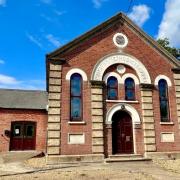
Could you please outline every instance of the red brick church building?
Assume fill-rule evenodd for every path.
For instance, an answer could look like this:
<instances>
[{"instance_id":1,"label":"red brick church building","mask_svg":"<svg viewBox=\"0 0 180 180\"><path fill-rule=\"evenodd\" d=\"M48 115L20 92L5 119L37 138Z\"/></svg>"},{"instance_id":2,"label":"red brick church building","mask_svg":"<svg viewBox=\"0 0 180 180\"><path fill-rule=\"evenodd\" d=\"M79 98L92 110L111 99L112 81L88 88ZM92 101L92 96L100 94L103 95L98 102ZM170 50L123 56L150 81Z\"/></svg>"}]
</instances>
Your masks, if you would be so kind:
<instances>
[{"instance_id":1,"label":"red brick church building","mask_svg":"<svg viewBox=\"0 0 180 180\"><path fill-rule=\"evenodd\" d=\"M49 162L57 162L66 161L67 156L74 160L85 160L90 161L102 159L111 155L122 154L140 154L146 156L150 156L154 154L168 152L166 153L180 152L180 64L176 59L160 46L155 41L132 22L128 17L121 13L119 13L81 36L46 56L47 76L48 105L47 124L47 144L45 149Z\"/></svg>"}]
</instances>

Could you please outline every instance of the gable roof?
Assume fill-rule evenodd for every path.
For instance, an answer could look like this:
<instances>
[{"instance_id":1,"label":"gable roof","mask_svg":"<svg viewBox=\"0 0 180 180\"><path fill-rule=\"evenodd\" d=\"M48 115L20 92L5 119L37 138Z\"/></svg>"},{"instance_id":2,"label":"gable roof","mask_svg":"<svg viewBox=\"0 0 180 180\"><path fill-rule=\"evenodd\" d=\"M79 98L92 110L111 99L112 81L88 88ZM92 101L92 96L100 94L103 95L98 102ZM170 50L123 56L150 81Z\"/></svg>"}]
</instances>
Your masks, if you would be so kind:
<instances>
[{"instance_id":1,"label":"gable roof","mask_svg":"<svg viewBox=\"0 0 180 180\"><path fill-rule=\"evenodd\" d=\"M29 109L40 110L44 110L47 108L48 102L48 95L46 91L42 91L24 90L6 89L0 89L0 108L17 109Z\"/></svg>"},{"instance_id":2,"label":"gable roof","mask_svg":"<svg viewBox=\"0 0 180 180\"><path fill-rule=\"evenodd\" d=\"M101 32L105 29L109 27L110 27L117 22L125 23L126 24L137 33L148 43L154 48L157 50L172 63L176 67L180 67L180 62L172 55L166 50L157 43L153 38L148 35L133 22L125 15L121 12L116 15L112 17L106 21L99 25L82 35L63 46L48 54L47 55L47 60L62 61L63 64L64 59L60 59L60 58L56 56L59 56L68 51L70 51L76 47L81 43L87 39L91 37L96 33Z\"/></svg>"}]
</instances>

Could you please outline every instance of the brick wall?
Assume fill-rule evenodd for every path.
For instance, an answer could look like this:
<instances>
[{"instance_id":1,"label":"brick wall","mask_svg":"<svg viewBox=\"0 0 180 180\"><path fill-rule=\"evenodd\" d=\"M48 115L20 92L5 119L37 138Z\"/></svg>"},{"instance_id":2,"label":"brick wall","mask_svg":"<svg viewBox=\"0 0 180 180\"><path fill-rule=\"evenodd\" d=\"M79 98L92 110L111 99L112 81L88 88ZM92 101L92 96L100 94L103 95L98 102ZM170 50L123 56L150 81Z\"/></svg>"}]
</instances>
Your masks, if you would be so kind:
<instances>
[{"instance_id":1,"label":"brick wall","mask_svg":"<svg viewBox=\"0 0 180 180\"><path fill-rule=\"evenodd\" d=\"M103 57L109 54L118 52L112 41L114 34L118 32L124 33L128 38L129 43L127 47L122 52L133 56L143 63L147 69L150 75L153 84L157 76L161 74L165 75L169 77L173 85L169 90L170 105L171 119L174 124L172 125L161 125L160 122L159 101L158 92L156 88L152 90L153 92L153 107L154 111L155 131L156 136L155 140L157 151L172 151L180 150L180 140L178 127L177 110L175 96L173 73L171 70L174 66L163 56L154 48L149 45L145 40L140 37L140 35L135 32L126 25L120 26L118 24L102 32L96 34L91 38L87 39L71 51L62 54L58 57L67 59L67 63L63 65L62 70L62 96L61 103L63 104L62 109L62 123L61 121L62 129L61 134L62 138L61 147L61 154L85 154L91 153L92 142L91 141L91 131L92 127L91 120L91 108L90 85L89 81L84 84L84 93L83 97L84 105L84 118L85 124L81 125L71 125L68 123L70 115L69 108L69 82L64 79L68 71L73 68L79 68L83 70L87 75L90 81L91 77L92 71L96 63ZM67 140L68 133L72 132L85 132L86 142L84 145L68 145ZM160 143L160 132L175 132L175 143ZM137 150L139 152L143 152L143 136L142 129L137 129L136 132L138 145ZM142 109L140 88L138 86L136 89L139 104L132 105L137 109L142 119ZM136 74L133 70L127 68L129 72ZM118 95L121 97L123 96L123 88L121 92L122 94ZM107 104L108 109L111 105Z\"/></svg>"},{"instance_id":2,"label":"brick wall","mask_svg":"<svg viewBox=\"0 0 180 180\"><path fill-rule=\"evenodd\" d=\"M37 123L36 126L36 150L45 152L46 150L46 141L47 123L47 115L46 111L34 110L28 110L18 109L20 110L14 109L0 109L0 152L7 151L9 151L10 145L10 138L6 137L4 133L4 130L11 130L11 122L16 121L32 121Z\"/></svg>"}]
</instances>

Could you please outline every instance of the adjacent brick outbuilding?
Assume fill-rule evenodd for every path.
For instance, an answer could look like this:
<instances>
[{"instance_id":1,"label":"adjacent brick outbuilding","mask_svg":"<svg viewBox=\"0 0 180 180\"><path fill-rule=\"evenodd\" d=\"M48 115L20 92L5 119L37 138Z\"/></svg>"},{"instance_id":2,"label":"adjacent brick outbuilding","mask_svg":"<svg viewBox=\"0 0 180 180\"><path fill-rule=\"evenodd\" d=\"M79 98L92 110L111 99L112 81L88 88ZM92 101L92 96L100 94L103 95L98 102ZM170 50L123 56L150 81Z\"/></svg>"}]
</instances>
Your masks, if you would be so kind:
<instances>
[{"instance_id":1,"label":"adjacent brick outbuilding","mask_svg":"<svg viewBox=\"0 0 180 180\"><path fill-rule=\"evenodd\" d=\"M39 151L46 152L47 118L47 93L44 91L36 91L16 90L0 89L0 133L0 152L5 152L11 150L35 150ZM33 123L35 126L35 130L32 144L29 142L24 142L23 146L23 138L28 141L30 141L31 137L30 138L32 125ZM14 144L13 143L14 132L12 131L16 131L16 136ZM30 132L27 132L29 136L27 138L22 136L25 136L25 130ZM14 123L18 125L14 129L12 127Z\"/></svg>"}]
</instances>

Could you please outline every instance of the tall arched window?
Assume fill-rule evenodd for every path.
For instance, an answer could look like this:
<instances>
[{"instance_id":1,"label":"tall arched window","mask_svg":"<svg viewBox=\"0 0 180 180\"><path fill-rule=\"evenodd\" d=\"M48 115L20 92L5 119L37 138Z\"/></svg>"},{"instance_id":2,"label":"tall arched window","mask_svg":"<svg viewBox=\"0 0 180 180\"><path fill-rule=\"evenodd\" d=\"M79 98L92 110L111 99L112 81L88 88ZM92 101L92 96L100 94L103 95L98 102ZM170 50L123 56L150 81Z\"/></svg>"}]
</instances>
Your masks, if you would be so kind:
<instances>
[{"instance_id":1,"label":"tall arched window","mask_svg":"<svg viewBox=\"0 0 180 180\"><path fill-rule=\"evenodd\" d=\"M78 121L82 120L82 76L80 74L76 73L72 75L70 81L70 100L71 104L70 109L71 109L70 111L71 121Z\"/></svg>"},{"instance_id":2,"label":"tall arched window","mask_svg":"<svg viewBox=\"0 0 180 180\"><path fill-rule=\"evenodd\" d=\"M127 78L125 81L125 100L135 100L135 84L133 79L131 78Z\"/></svg>"},{"instance_id":3,"label":"tall arched window","mask_svg":"<svg viewBox=\"0 0 180 180\"><path fill-rule=\"evenodd\" d=\"M110 76L107 80L107 99L111 100L115 100L118 99L118 82L116 78L112 76Z\"/></svg>"},{"instance_id":4,"label":"tall arched window","mask_svg":"<svg viewBox=\"0 0 180 180\"><path fill-rule=\"evenodd\" d=\"M161 79L158 84L159 92L160 109L161 119L162 122L168 122L169 120L169 109L168 94L168 88L166 80L162 79Z\"/></svg>"}]
</instances>

